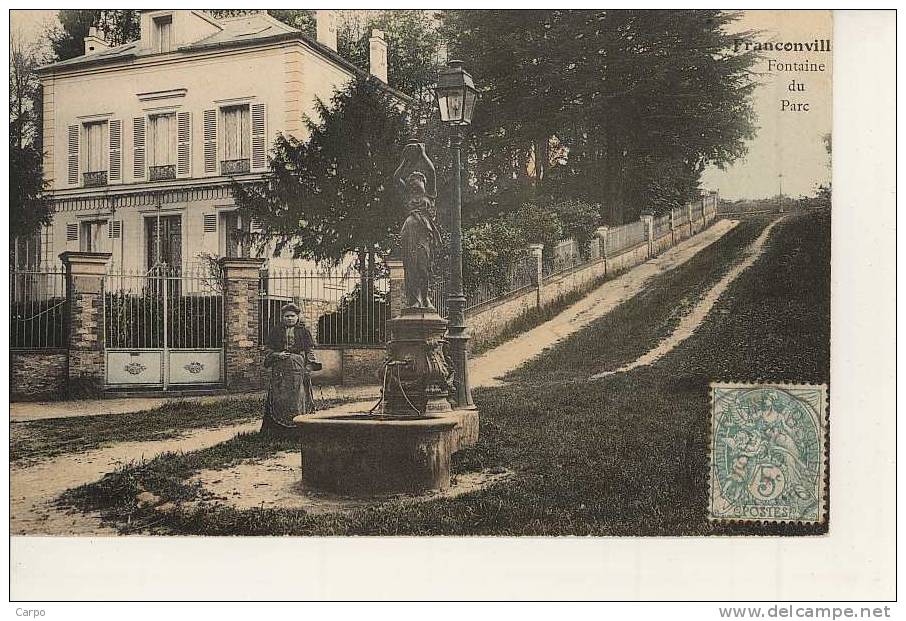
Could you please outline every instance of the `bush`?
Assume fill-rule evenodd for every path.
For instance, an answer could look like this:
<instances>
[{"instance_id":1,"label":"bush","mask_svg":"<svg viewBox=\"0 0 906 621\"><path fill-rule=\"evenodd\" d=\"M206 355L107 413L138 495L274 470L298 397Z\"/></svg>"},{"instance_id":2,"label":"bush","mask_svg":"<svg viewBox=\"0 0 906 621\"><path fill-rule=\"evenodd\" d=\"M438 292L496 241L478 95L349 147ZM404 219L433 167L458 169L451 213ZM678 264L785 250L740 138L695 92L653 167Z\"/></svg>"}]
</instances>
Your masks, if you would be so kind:
<instances>
[{"instance_id":1,"label":"bush","mask_svg":"<svg viewBox=\"0 0 906 621\"><path fill-rule=\"evenodd\" d=\"M565 237L571 238L576 241L579 251L583 258L588 258L590 243L600 222L600 215L601 205L588 203L580 200L567 200L553 205L553 210L560 222Z\"/></svg>"},{"instance_id":2,"label":"bush","mask_svg":"<svg viewBox=\"0 0 906 621\"><path fill-rule=\"evenodd\" d=\"M475 291L481 283L489 283L497 292L504 293L509 285L509 269L527 254L525 246L527 242L521 230L509 219L497 218L467 229L463 233L463 268L464 286L467 292Z\"/></svg>"},{"instance_id":3,"label":"bush","mask_svg":"<svg viewBox=\"0 0 906 621\"><path fill-rule=\"evenodd\" d=\"M563 228L556 212L551 209L532 204L525 204L508 218L512 225L521 232L526 243L539 243L544 244L546 253L563 238Z\"/></svg>"}]
</instances>

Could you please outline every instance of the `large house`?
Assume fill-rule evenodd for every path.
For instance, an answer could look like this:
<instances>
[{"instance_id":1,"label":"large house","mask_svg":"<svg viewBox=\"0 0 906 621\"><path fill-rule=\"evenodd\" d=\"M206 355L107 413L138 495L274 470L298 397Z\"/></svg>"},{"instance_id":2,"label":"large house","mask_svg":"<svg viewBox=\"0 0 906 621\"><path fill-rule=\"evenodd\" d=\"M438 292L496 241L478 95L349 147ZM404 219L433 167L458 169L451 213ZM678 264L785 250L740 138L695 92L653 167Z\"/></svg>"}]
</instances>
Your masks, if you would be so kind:
<instances>
[{"instance_id":1,"label":"large house","mask_svg":"<svg viewBox=\"0 0 906 621\"><path fill-rule=\"evenodd\" d=\"M141 12L141 39L111 48L93 30L85 40L85 55L40 68L44 94L44 173L55 210L53 224L42 233L41 263L53 265L62 251L110 252L113 271L143 272L161 263L188 269L206 256L244 256L247 252L233 232L253 230L255 222L243 222L236 212L229 181L258 179L268 166L268 149L278 133L305 139L304 115L313 115L315 98L329 99L334 90L364 72L336 53L336 31L330 11L318 11L316 40L262 12L219 20L202 10L145 10ZM370 43L370 74L387 83L387 46L380 31L374 31Z\"/></svg>"}]
</instances>

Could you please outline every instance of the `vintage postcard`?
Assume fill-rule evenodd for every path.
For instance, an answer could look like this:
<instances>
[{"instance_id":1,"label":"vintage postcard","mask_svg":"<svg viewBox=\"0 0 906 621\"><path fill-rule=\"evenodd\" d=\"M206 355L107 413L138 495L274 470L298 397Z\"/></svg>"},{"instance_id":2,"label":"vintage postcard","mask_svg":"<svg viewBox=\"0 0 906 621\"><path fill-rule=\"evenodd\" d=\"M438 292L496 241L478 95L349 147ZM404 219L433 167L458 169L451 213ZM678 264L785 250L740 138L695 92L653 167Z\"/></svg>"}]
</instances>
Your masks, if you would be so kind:
<instances>
[{"instance_id":1,"label":"vintage postcard","mask_svg":"<svg viewBox=\"0 0 906 621\"><path fill-rule=\"evenodd\" d=\"M374 536L651 537L817 538L835 532L829 480L835 462L831 446L831 248L835 38L832 11L722 10L59 9L10 12L10 532L25 545L32 536L109 538Z\"/></svg>"}]
</instances>

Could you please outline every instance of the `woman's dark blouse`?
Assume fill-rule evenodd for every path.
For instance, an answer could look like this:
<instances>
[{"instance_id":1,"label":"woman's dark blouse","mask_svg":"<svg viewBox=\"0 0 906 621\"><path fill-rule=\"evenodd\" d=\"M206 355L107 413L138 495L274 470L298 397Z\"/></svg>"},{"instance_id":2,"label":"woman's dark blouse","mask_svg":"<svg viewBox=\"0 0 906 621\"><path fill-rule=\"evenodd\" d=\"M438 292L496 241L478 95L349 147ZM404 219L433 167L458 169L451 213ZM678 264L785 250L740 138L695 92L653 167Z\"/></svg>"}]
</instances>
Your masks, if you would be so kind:
<instances>
[{"instance_id":1,"label":"woman's dark blouse","mask_svg":"<svg viewBox=\"0 0 906 621\"><path fill-rule=\"evenodd\" d=\"M292 346L288 348L286 346L286 339L287 327L279 325L270 330L266 345L269 350L276 352L286 351L297 354L301 354L313 350L315 346L314 340L309 330L304 325L297 325L293 328L294 332L294 342Z\"/></svg>"}]
</instances>

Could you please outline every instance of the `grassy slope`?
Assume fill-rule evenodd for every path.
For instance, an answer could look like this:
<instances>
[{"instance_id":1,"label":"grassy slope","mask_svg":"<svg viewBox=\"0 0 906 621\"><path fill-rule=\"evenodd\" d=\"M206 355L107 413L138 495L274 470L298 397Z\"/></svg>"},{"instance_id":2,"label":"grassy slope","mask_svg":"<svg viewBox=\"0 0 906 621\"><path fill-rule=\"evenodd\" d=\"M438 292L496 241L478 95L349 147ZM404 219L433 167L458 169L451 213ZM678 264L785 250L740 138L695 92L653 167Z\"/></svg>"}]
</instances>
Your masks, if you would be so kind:
<instances>
[{"instance_id":1,"label":"grassy slope","mask_svg":"<svg viewBox=\"0 0 906 621\"><path fill-rule=\"evenodd\" d=\"M772 233L766 254L731 286L694 335L652 366L597 381L544 386L555 367L558 377L573 378L625 360L636 353L615 350L610 317L595 323L515 374L522 383L478 391L475 397L482 415L480 444L455 455L455 468L460 472L501 464L518 473L510 482L462 497L412 505L379 507L346 515L310 516L295 510L236 510L214 506L158 517L148 509L136 510L132 501L140 479L146 488L169 498L190 498L198 494L181 482L198 468L233 461L237 455L266 454L284 448L247 437L183 457L161 457L140 467L109 474L102 482L73 491L67 499L83 507L108 509L113 519L153 520L163 532L210 534L413 534L654 535L812 533L827 530L793 525L710 525L706 519L709 381L770 379L803 382L827 382L829 374L830 232L827 212L786 219ZM661 277L643 304L632 299L615 312L632 322L638 313L649 312L649 322L624 335L641 349L675 320L671 309L694 300L693 291L701 291L702 266L691 262ZM728 267L732 247L726 247L707 272L712 282Z\"/></svg>"},{"instance_id":2,"label":"grassy slope","mask_svg":"<svg viewBox=\"0 0 906 621\"><path fill-rule=\"evenodd\" d=\"M510 374L506 379L517 382L534 381L548 382L586 378L594 373L617 368L636 359L653 347L675 329L681 319L708 289L722 277L739 258L739 250L755 239L772 219L760 218L741 221L736 227L681 266L651 279L640 293L622 304L584 330L581 338L572 338L546 352L545 356L534 359Z\"/></svg>"}]
</instances>

